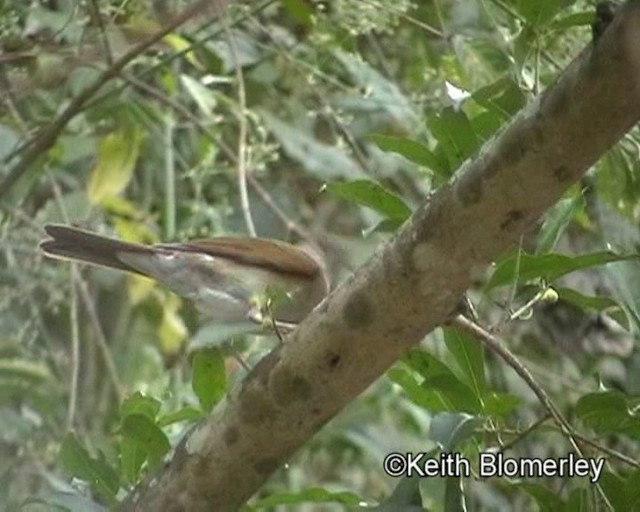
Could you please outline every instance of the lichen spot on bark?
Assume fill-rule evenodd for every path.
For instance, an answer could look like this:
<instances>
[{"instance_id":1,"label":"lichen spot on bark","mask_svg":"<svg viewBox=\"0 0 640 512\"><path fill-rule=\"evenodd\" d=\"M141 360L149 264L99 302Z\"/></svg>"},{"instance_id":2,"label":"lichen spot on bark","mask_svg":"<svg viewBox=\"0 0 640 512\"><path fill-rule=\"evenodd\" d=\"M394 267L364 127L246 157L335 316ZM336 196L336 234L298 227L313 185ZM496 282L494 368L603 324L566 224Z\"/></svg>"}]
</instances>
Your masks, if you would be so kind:
<instances>
[{"instance_id":1,"label":"lichen spot on bark","mask_svg":"<svg viewBox=\"0 0 640 512\"><path fill-rule=\"evenodd\" d=\"M189 455L199 454L205 445L210 433L210 427L208 423L196 428L196 429L189 437L185 445L185 449Z\"/></svg>"},{"instance_id":2,"label":"lichen spot on bark","mask_svg":"<svg viewBox=\"0 0 640 512\"><path fill-rule=\"evenodd\" d=\"M431 271L434 267L438 267L447 261L443 261L442 251L438 250L435 244L428 242L418 243L413 249L412 258L413 266L417 272L422 273Z\"/></svg>"}]
</instances>

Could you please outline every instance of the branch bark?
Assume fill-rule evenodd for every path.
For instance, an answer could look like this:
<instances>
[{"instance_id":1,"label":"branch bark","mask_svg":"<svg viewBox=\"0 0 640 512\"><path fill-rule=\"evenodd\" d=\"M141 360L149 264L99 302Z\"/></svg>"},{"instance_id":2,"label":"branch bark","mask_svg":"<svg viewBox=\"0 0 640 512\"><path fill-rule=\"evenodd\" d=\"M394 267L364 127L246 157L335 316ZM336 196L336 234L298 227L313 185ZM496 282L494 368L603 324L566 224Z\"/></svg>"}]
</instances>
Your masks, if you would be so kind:
<instances>
[{"instance_id":1,"label":"branch bark","mask_svg":"<svg viewBox=\"0 0 640 512\"><path fill-rule=\"evenodd\" d=\"M499 256L605 152L640 120L640 2L636 0L624 6L604 34L572 62L555 84L518 115L502 133L489 142L475 159L466 162L451 180L421 206L390 243L381 248L292 333L282 347L269 354L218 405L207 420L188 433L164 465L134 491L124 506L128 510L235 511L328 421L387 370L402 355L429 332L454 314L459 298L471 282L471 275Z\"/></svg>"}]
</instances>

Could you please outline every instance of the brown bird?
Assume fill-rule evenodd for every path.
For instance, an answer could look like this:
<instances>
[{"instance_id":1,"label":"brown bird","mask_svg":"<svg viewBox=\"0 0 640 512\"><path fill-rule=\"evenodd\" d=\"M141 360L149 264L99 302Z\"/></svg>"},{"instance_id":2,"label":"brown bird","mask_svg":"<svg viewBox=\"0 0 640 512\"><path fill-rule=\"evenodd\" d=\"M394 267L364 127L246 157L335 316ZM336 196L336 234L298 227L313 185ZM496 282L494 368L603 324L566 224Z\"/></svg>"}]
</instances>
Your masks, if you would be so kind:
<instances>
[{"instance_id":1,"label":"brown bird","mask_svg":"<svg viewBox=\"0 0 640 512\"><path fill-rule=\"evenodd\" d=\"M52 257L75 260L143 275L155 279L179 295L194 302L199 309L215 320L226 322L237 322L249 319L260 322L263 318L264 297L274 292L281 297L285 293L284 300L276 300L272 312L275 321L297 323L306 317L328 292L329 284L326 274L318 258L312 252L281 241L261 238L221 237L190 242L147 245L132 243L106 237L79 228L51 224L43 228L51 238L39 244L45 254Z\"/></svg>"}]
</instances>

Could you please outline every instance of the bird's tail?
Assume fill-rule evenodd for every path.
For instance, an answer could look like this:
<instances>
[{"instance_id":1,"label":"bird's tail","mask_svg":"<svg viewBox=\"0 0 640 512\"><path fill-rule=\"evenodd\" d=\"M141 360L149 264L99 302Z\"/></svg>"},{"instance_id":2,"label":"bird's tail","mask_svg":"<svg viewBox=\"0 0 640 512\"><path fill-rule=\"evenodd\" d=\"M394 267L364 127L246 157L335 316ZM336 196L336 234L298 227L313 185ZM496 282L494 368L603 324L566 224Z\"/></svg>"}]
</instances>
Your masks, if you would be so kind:
<instances>
[{"instance_id":1,"label":"bird's tail","mask_svg":"<svg viewBox=\"0 0 640 512\"><path fill-rule=\"evenodd\" d=\"M118 256L121 253L153 253L150 248L140 244L126 242L106 237L81 229L64 225L49 224L44 227L45 231L51 238L42 242L40 246L43 252L49 256L64 259L79 260L88 263L141 274L140 271L123 262Z\"/></svg>"}]
</instances>

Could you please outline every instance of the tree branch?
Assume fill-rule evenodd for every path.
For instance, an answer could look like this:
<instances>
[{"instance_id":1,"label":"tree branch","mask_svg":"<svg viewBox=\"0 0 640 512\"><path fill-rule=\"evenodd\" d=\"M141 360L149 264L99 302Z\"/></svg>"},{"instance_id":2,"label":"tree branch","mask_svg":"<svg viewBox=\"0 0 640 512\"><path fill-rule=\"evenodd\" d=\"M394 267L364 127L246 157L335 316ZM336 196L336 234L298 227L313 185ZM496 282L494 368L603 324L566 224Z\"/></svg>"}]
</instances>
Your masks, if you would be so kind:
<instances>
[{"instance_id":1,"label":"tree branch","mask_svg":"<svg viewBox=\"0 0 640 512\"><path fill-rule=\"evenodd\" d=\"M165 463L132 493L125 505L126 510L237 510L267 479L336 414L378 378L413 345L454 314L460 296L471 283L472 274L494 260L517 241L522 233L574 183L599 157L640 120L640 1L627 3L594 47L590 46L564 71L558 82L522 112L471 161L467 161L455 175L420 207L392 240L349 278L276 349L258 363L246 378L233 388L206 421L188 433Z\"/></svg>"}]
</instances>

